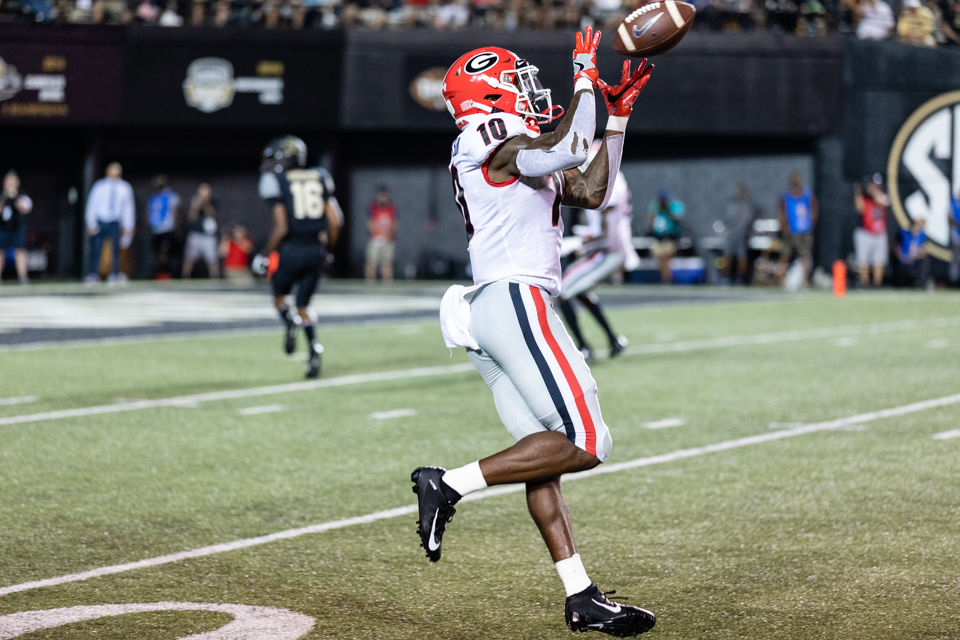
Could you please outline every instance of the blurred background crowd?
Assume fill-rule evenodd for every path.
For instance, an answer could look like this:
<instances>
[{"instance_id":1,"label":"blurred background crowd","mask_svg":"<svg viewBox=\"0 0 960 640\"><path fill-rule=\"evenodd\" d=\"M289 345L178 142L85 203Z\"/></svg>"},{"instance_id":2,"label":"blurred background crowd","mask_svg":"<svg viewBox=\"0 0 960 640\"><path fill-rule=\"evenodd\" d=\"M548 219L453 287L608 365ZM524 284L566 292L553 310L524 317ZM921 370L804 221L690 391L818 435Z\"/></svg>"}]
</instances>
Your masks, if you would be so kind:
<instances>
[{"instance_id":1,"label":"blurred background crowd","mask_svg":"<svg viewBox=\"0 0 960 640\"><path fill-rule=\"evenodd\" d=\"M514 29L568 29L590 24L609 29L644 0L0 0L0 20L58 21L75 23L150 24L166 27L196 26L310 29L364 28L369 29L428 29L445 30L469 28ZM833 32L853 34L864 39L894 39L921 46L960 45L960 0L752 0L691 0L699 12L694 29L723 32L768 31L818 37Z\"/></svg>"}]
</instances>

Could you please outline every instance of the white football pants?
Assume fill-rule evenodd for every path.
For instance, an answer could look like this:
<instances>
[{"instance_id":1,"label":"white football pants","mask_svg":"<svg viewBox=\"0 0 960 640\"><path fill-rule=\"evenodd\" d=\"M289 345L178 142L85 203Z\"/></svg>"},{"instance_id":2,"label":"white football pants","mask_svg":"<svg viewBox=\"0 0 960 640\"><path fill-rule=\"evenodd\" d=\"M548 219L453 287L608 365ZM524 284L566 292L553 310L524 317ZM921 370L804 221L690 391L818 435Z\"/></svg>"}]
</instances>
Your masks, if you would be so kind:
<instances>
[{"instance_id":1,"label":"white football pants","mask_svg":"<svg viewBox=\"0 0 960 640\"><path fill-rule=\"evenodd\" d=\"M612 445L610 433L602 418L597 395L597 386L583 357L566 332L546 292L538 287L514 282L498 281L484 286L474 296L470 304L470 331L482 351L467 350L469 356L493 394L497 410L505 426L515 440L547 430L561 431L578 447L597 457L602 462L609 455Z\"/></svg>"}]
</instances>

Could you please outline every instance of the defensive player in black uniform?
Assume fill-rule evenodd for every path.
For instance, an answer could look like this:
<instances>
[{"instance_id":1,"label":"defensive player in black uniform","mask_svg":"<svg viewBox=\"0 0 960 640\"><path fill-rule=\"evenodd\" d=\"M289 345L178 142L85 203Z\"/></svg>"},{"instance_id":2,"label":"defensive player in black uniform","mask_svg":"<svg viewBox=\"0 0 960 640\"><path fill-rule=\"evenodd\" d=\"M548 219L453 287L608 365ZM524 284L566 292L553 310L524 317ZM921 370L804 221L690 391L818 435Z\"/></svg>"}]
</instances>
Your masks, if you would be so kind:
<instances>
[{"instance_id":1,"label":"defensive player in black uniform","mask_svg":"<svg viewBox=\"0 0 960 640\"><path fill-rule=\"evenodd\" d=\"M306 168L307 146L299 137L284 136L270 141L263 151L259 187L260 196L269 204L273 220L273 229L266 247L266 254L278 251L278 259L271 278L275 306L285 326L284 349L289 355L295 351L297 326L302 327L308 342L309 354L306 378L319 377L322 345L316 341L314 317L308 311L309 303L319 281L321 270L326 260L328 247L335 243L342 222L342 213L334 194L334 184L329 172L321 168ZM296 285L297 316L292 314L287 298ZM261 255L255 259L254 267L265 270L268 259Z\"/></svg>"}]
</instances>

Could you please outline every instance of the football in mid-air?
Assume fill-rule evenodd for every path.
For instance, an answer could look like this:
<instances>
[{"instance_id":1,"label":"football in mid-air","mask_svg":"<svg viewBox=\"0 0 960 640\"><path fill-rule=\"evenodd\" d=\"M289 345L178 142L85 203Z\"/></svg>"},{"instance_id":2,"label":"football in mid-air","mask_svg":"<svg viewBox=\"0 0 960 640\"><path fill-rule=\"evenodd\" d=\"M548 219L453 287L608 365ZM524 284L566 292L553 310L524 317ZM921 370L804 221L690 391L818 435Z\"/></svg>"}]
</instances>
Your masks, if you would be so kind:
<instances>
[{"instance_id":1,"label":"football in mid-air","mask_svg":"<svg viewBox=\"0 0 960 640\"><path fill-rule=\"evenodd\" d=\"M652 0L632 11L619 26L613 44L614 51L627 56L638 57L648 57L662 54L676 46L684 36L691 26L696 13L695 7L691 3L675 0Z\"/></svg>"}]
</instances>

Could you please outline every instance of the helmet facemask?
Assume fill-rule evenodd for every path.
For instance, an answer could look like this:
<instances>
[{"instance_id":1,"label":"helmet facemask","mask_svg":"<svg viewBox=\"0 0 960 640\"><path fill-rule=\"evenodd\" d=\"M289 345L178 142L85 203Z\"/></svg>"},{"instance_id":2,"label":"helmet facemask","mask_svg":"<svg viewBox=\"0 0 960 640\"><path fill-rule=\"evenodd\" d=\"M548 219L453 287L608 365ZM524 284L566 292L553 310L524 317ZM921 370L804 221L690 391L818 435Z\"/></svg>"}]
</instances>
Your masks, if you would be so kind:
<instances>
[{"instance_id":1,"label":"helmet facemask","mask_svg":"<svg viewBox=\"0 0 960 640\"><path fill-rule=\"evenodd\" d=\"M538 78L539 69L523 59L518 59L515 69L501 73L500 81L515 88L517 95L515 108L517 113L525 117L532 118L539 123L547 123L555 119L550 90L544 88Z\"/></svg>"}]
</instances>

